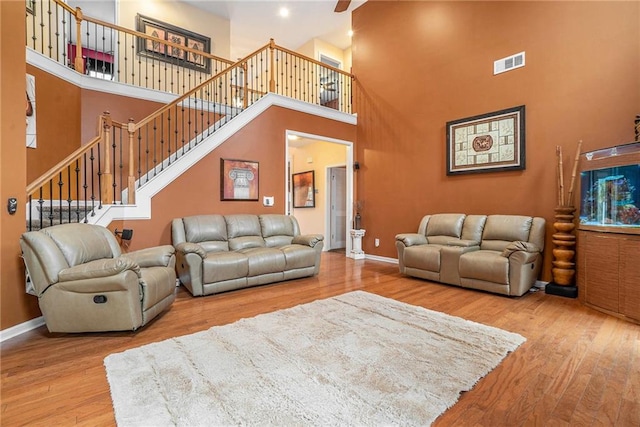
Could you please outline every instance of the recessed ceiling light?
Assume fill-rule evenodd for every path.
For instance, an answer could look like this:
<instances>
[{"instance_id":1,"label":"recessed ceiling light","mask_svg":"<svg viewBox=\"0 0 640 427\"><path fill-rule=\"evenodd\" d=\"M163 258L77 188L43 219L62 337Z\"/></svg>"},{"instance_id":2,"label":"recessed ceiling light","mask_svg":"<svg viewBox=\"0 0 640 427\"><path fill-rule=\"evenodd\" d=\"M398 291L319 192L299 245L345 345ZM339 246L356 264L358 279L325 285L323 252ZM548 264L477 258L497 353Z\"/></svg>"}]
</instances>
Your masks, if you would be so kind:
<instances>
[{"instance_id":1,"label":"recessed ceiling light","mask_svg":"<svg viewBox=\"0 0 640 427\"><path fill-rule=\"evenodd\" d=\"M289 15L289 10L285 7L281 7L279 11L279 15L284 18L288 17Z\"/></svg>"},{"instance_id":2,"label":"recessed ceiling light","mask_svg":"<svg viewBox=\"0 0 640 427\"><path fill-rule=\"evenodd\" d=\"M288 136L289 141L290 140L298 140L299 138L299 136L298 135L290 134Z\"/></svg>"}]
</instances>

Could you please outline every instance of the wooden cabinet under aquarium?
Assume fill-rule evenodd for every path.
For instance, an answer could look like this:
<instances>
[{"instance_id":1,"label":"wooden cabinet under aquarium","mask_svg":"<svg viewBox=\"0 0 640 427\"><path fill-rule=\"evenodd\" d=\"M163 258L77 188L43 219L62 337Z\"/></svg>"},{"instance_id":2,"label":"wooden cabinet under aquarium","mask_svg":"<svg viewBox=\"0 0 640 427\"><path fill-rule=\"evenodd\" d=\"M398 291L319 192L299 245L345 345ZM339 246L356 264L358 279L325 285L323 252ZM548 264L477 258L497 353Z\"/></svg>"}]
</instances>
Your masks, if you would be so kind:
<instances>
[{"instance_id":1,"label":"wooden cabinet under aquarium","mask_svg":"<svg viewBox=\"0 0 640 427\"><path fill-rule=\"evenodd\" d=\"M580 206L577 239L577 282L580 300L590 307L640 324L640 143L637 142L582 154L580 161Z\"/></svg>"}]
</instances>

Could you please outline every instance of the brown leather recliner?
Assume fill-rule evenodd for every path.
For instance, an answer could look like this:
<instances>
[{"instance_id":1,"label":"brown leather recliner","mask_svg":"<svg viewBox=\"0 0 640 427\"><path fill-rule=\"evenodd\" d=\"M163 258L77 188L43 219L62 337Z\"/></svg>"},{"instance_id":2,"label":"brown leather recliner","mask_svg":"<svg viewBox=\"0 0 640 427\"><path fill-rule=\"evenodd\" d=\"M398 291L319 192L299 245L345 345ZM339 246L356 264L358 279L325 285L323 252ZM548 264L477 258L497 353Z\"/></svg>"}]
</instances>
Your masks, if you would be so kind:
<instances>
[{"instance_id":1,"label":"brown leather recliner","mask_svg":"<svg viewBox=\"0 0 640 427\"><path fill-rule=\"evenodd\" d=\"M112 233L102 226L78 223L53 226L23 234L20 242L26 267L34 288L49 332L84 332L134 330L144 325L173 303L175 297L176 281L174 248L168 245L122 254L117 241Z\"/></svg>"}]
</instances>

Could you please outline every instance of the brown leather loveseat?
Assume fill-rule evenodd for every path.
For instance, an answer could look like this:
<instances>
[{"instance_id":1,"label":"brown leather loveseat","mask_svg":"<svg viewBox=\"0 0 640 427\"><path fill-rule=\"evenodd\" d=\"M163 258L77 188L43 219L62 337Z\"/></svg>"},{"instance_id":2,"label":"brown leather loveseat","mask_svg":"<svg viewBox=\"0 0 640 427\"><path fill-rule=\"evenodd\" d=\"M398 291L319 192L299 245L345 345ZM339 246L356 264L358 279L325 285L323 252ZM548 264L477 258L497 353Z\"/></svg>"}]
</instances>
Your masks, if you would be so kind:
<instances>
[{"instance_id":1,"label":"brown leather loveseat","mask_svg":"<svg viewBox=\"0 0 640 427\"><path fill-rule=\"evenodd\" d=\"M520 296L527 292L535 283L541 269L545 235L545 219L538 217L507 215L434 214L424 216L416 233L397 234L396 239L400 272L412 276L438 282L513 296Z\"/></svg>"}]
</instances>

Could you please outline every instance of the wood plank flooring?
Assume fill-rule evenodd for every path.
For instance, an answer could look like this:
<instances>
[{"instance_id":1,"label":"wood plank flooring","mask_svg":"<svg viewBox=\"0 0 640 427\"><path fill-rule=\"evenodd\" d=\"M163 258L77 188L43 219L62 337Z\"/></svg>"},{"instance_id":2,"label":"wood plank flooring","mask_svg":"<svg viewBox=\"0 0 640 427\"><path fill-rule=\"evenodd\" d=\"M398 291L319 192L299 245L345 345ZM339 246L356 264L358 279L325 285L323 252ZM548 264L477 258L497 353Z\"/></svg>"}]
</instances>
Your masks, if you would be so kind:
<instances>
[{"instance_id":1,"label":"wood plank flooring","mask_svg":"<svg viewBox=\"0 0 640 427\"><path fill-rule=\"evenodd\" d=\"M582 306L577 300L548 295L543 292L531 293L519 298L511 298L429 282L399 275L397 265L367 260L354 261L339 253L324 253L320 276L247 289L211 296L193 298L182 287L172 308L137 332L82 334L51 334L43 327L4 342L1 351L0 426L114 426L115 422L102 359L109 354L172 337L192 333L240 319L356 290L363 290L518 333L526 337L528 341L514 352L436 421L435 426L640 426L640 325L632 324Z\"/></svg>"}]
</instances>

